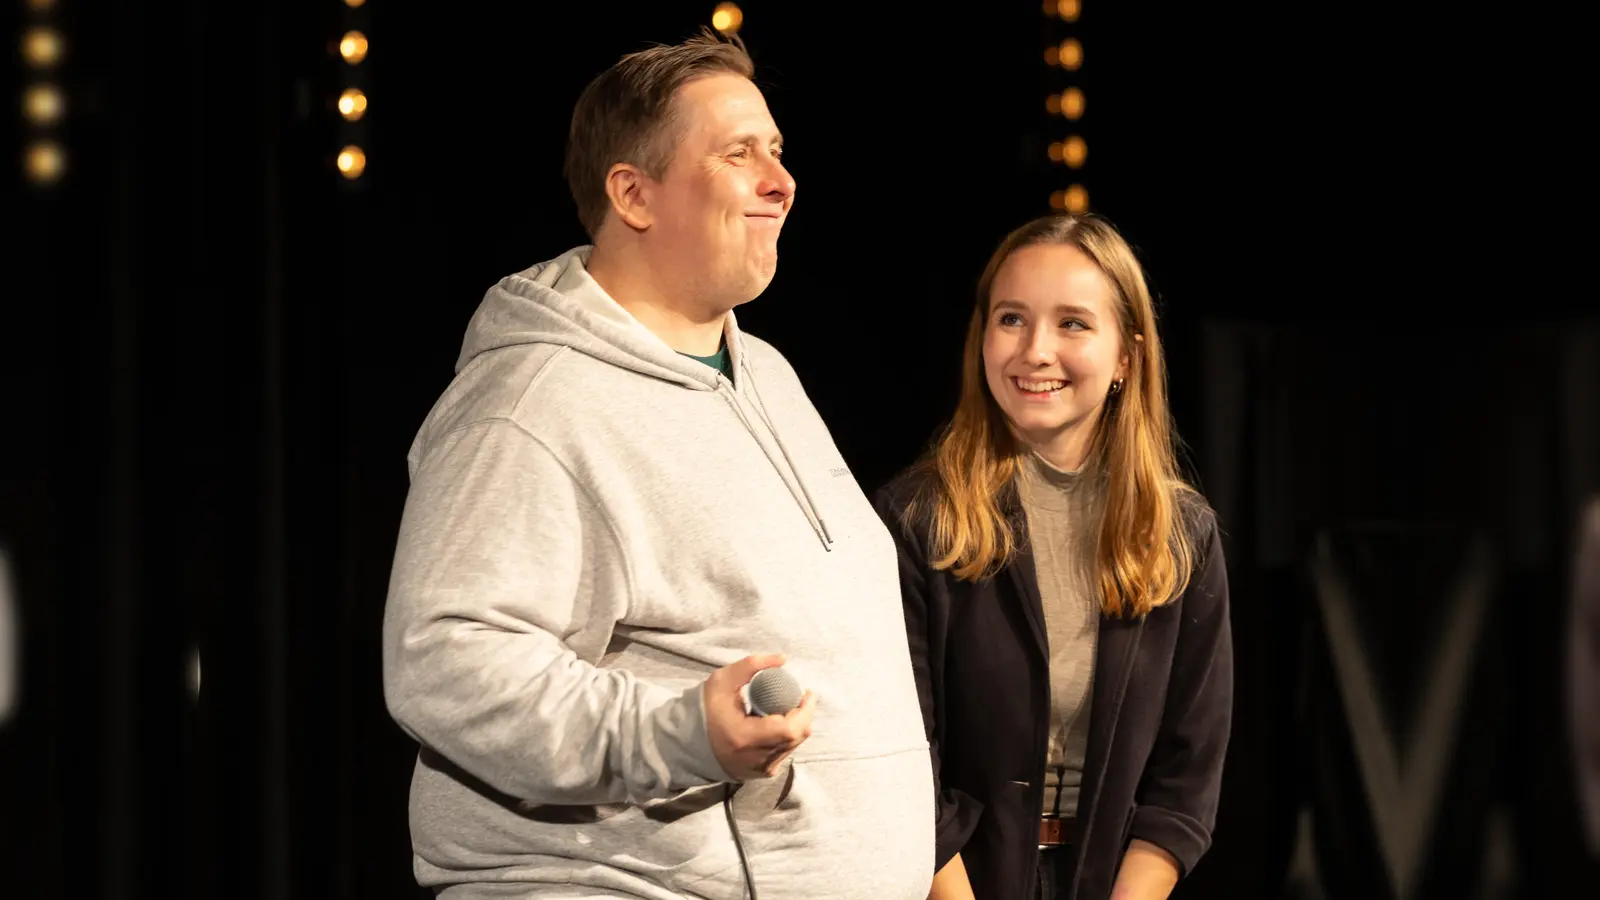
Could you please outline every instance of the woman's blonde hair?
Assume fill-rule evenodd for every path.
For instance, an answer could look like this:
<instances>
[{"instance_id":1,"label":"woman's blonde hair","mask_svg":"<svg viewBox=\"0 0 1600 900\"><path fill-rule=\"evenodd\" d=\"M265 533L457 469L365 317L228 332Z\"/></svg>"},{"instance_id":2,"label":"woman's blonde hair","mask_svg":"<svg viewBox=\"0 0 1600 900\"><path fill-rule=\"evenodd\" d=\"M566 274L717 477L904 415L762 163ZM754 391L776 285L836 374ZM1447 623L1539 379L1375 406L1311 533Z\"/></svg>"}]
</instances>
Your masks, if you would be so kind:
<instances>
[{"instance_id":1,"label":"woman's blonde hair","mask_svg":"<svg viewBox=\"0 0 1600 900\"><path fill-rule=\"evenodd\" d=\"M932 565L971 582L993 576L1016 555L1018 541L1006 510L1014 509L1019 461L1024 452L988 387L984 372L983 347L994 279L1004 262L1021 247L1063 243L1077 248L1098 266L1112 285L1123 351L1130 361L1123 386L1109 395L1094 428L1088 459L1105 474L1106 493L1096 541L1095 560L1101 608L1106 615L1141 617L1181 593L1188 583L1195 556L1184 515L1200 499L1178 472L1162 355L1152 299L1141 267L1129 245L1108 222L1096 216L1051 215L1029 222L1007 236L992 255L980 279L964 348L961 391L955 414L921 465L933 476L907 511L908 520L929 509Z\"/></svg>"}]
</instances>

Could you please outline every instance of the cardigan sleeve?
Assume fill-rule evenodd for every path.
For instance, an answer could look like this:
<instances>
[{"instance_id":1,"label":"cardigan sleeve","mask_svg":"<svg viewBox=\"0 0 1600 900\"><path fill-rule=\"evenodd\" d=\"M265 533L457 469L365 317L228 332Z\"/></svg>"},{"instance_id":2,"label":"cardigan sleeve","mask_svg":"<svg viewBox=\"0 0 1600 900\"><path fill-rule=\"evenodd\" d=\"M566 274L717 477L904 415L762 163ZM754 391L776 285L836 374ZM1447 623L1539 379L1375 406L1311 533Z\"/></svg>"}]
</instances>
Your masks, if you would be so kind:
<instances>
[{"instance_id":1,"label":"cardigan sleeve","mask_svg":"<svg viewBox=\"0 0 1600 900\"><path fill-rule=\"evenodd\" d=\"M1233 686L1233 662L1226 561L1214 516L1207 513L1203 558L1180 602L1181 621L1161 724L1136 795L1136 805L1129 834L1164 848L1178 860L1182 874L1189 873L1211 844L1231 723Z\"/></svg>"}]
</instances>

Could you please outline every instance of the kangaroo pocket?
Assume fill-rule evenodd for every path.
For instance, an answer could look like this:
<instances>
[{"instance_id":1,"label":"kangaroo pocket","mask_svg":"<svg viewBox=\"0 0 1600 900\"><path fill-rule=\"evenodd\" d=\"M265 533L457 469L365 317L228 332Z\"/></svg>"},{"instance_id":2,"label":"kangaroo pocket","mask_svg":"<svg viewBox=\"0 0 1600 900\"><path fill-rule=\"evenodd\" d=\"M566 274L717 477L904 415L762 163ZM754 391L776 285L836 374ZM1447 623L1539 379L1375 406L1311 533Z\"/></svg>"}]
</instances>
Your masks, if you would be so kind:
<instances>
[{"instance_id":1,"label":"kangaroo pocket","mask_svg":"<svg viewBox=\"0 0 1600 900\"><path fill-rule=\"evenodd\" d=\"M764 900L901 900L924 900L931 882L934 851L933 790L927 750L920 749L864 759L817 759L795 763L777 778L746 784L736 793L733 808L757 890ZM682 889L717 900L736 900L743 895L743 873L736 860L733 869L705 882L678 884Z\"/></svg>"},{"instance_id":2,"label":"kangaroo pocket","mask_svg":"<svg viewBox=\"0 0 1600 900\"><path fill-rule=\"evenodd\" d=\"M655 897L660 891L715 900L737 900L745 895L743 867L723 803L726 787L716 784L639 806L539 807L467 799L460 783L433 785L451 796L433 796L432 814L420 817L441 828L422 828L414 807L413 832L419 856L432 884L479 880L595 884ZM791 763L777 776L737 786L731 805L748 862L762 900L923 900L929 891L934 853L933 781L925 748L864 759L821 759Z\"/></svg>"}]
</instances>

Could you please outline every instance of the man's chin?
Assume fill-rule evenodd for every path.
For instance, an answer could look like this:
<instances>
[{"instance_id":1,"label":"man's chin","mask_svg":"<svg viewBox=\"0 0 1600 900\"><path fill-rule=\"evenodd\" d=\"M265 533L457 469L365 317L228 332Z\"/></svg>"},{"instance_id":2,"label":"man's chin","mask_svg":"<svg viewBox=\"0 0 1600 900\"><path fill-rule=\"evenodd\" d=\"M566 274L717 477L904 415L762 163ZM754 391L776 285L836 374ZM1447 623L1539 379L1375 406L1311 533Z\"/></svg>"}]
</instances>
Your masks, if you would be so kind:
<instances>
[{"instance_id":1,"label":"man's chin","mask_svg":"<svg viewBox=\"0 0 1600 900\"><path fill-rule=\"evenodd\" d=\"M732 305L739 306L748 303L760 297L766 290L770 283L770 279L760 282L743 291L738 295L739 299Z\"/></svg>"},{"instance_id":2,"label":"man's chin","mask_svg":"<svg viewBox=\"0 0 1600 900\"><path fill-rule=\"evenodd\" d=\"M758 263L752 271L747 286L747 291L750 299L754 299L766 291L775 277L777 260L774 255L770 260Z\"/></svg>"}]
</instances>

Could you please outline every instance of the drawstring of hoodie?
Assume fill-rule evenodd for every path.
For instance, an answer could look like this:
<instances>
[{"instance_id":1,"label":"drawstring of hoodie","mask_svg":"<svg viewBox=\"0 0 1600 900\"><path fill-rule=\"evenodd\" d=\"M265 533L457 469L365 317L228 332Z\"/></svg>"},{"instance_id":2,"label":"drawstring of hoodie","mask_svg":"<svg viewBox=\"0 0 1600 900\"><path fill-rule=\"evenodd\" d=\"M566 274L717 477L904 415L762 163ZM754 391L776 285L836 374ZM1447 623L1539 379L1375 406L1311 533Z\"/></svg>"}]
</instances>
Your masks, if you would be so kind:
<instances>
[{"instance_id":1,"label":"drawstring of hoodie","mask_svg":"<svg viewBox=\"0 0 1600 900\"><path fill-rule=\"evenodd\" d=\"M792 473L806 504L816 519L818 528L827 548L831 550L832 539L825 522L821 517L820 510L813 500L799 468L794 464L778 431L771 421L767 414L754 377L750 377L745 383L748 387L753 401L751 405L761 419Z\"/></svg>"},{"instance_id":2,"label":"drawstring of hoodie","mask_svg":"<svg viewBox=\"0 0 1600 900\"><path fill-rule=\"evenodd\" d=\"M732 392L717 391L732 408L778 472L813 529L821 540L825 549L831 552L833 541L799 470L794 464L777 430L766 415L754 384L755 379L751 377L743 381L749 388L753 401L751 406L761 420L794 480L783 478L783 469L765 443L761 441L748 417Z\"/></svg>"}]
</instances>

